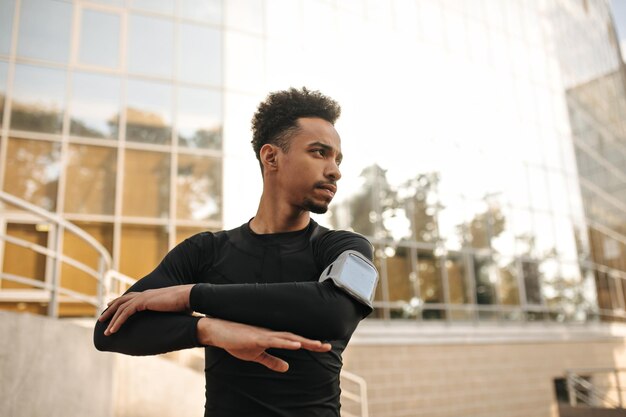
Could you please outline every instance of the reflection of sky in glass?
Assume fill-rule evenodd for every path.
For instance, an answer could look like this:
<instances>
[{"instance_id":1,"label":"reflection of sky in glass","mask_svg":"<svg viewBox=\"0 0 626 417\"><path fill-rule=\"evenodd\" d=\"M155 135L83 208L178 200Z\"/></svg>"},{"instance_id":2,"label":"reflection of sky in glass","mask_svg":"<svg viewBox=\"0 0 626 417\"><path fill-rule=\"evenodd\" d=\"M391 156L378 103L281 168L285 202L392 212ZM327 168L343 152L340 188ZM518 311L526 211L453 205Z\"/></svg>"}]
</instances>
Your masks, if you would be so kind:
<instances>
[{"instance_id":1,"label":"reflection of sky in glass","mask_svg":"<svg viewBox=\"0 0 626 417\"><path fill-rule=\"evenodd\" d=\"M128 52L127 57L129 71L139 73L167 77L171 77L172 73L173 51L173 24L171 21L138 15L131 15L129 19Z\"/></svg>"},{"instance_id":2,"label":"reflection of sky in glass","mask_svg":"<svg viewBox=\"0 0 626 417\"><path fill-rule=\"evenodd\" d=\"M67 62L69 57L71 26L72 4L53 0L23 0L21 3L18 47L17 51L18 55L61 62Z\"/></svg>"},{"instance_id":3,"label":"reflection of sky in glass","mask_svg":"<svg viewBox=\"0 0 626 417\"><path fill-rule=\"evenodd\" d=\"M225 24L227 27L260 34L263 32L263 27L264 5L262 0L229 0L224 2L225 12Z\"/></svg>"},{"instance_id":4,"label":"reflection of sky in glass","mask_svg":"<svg viewBox=\"0 0 626 417\"><path fill-rule=\"evenodd\" d=\"M144 10L171 15L174 11L175 0L130 0L130 7L132 8Z\"/></svg>"},{"instance_id":5,"label":"reflection of sky in glass","mask_svg":"<svg viewBox=\"0 0 626 417\"><path fill-rule=\"evenodd\" d=\"M219 24L222 20L222 0L180 0L179 5L180 15L185 18Z\"/></svg>"},{"instance_id":6,"label":"reflection of sky in glass","mask_svg":"<svg viewBox=\"0 0 626 417\"><path fill-rule=\"evenodd\" d=\"M146 114L150 113L155 115L166 125L171 126L172 122L172 108L171 85L167 84L140 80L129 80L127 85L128 89L128 108L132 108L140 111Z\"/></svg>"},{"instance_id":7,"label":"reflection of sky in glass","mask_svg":"<svg viewBox=\"0 0 626 417\"><path fill-rule=\"evenodd\" d=\"M12 98L14 102L42 109L61 112L63 108L65 100L65 81L66 77L64 71L55 69L42 68L33 66L16 64L13 92Z\"/></svg>"},{"instance_id":8,"label":"reflection of sky in glass","mask_svg":"<svg viewBox=\"0 0 626 417\"><path fill-rule=\"evenodd\" d=\"M0 54L9 54L11 45L11 41L12 27L14 11L15 0L5 0L0 2Z\"/></svg>"},{"instance_id":9,"label":"reflection of sky in glass","mask_svg":"<svg viewBox=\"0 0 626 417\"><path fill-rule=\"evenodd\" d=\"M221 84L221 72L222 68L221 51L221 31L211 28L188 24L181 24L179 28L179 40L178 45L179 49L178 78L183 81L198 83L217 85Z\"/></svg>"},{"instance_id":10,"label":"reflection of sky in glass","mask_svg":"<svg viewBox=\"0 0 626 417\"><path fill-rule=\"evenodd\" d=\"M5 103L6 89L6 82L8 67L8 63L0 61L0 126L2 125L3 115L4 111L3 111Z\"/></svg>"},{"instance_id":11,"label":"reflection of sky in glass","mask_svg":"<svg viewBox=\"0 0 626 417\"><path fill-rule=\"evenodd\" d=\"M185 145L193 147L200 145L195 143L193 137L201 131L217 132L219 135L222 117L221 110L221 98L219 93L215 91L196 88L187 88L181 87L178 91L178 112L177 123L178 133L181 138L181 145Z\"/></svg>"},{"instance_id":12,"label":"reflection of sky in glass","mask_svg":"<svg viewBox=\"0 0 626 417\"><path fill-rule=\"evenodd\" d=\"M118 128L111 125L112 121L117 124L120 110L120 103L119 105L121 84L119 79L115 77L76 72L73 77L72 98L70 105L70 114L72 119L104 136L111 136ZM80 132L70 132L80 135Z\"/></svg>"},{"instance_id":13,"label":"reflection of sky in glass","mask_svg":"<svg viewBox=\"0 0 626 417\"><path fill-rule=\"evenodd\" d=\"M79 57L80 62L84 64L98 65L113 68L117 68L119 64L120 19L120 15L84 9L82 15Z\"/></svg>"}]
</instances>

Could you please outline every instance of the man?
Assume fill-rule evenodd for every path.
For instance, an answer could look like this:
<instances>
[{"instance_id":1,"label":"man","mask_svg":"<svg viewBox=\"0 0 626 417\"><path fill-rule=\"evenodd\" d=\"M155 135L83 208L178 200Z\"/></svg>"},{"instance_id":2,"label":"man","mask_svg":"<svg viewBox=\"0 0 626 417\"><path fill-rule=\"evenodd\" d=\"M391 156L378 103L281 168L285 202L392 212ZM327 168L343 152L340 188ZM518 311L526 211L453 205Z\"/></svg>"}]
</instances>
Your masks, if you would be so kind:
<instances>
[{"instance_id":1,"label":"man","mask_svg":"<svg viewBox=\"0 0 626 417\"><path fill-rule=\"evenodd\" d=\"M339 416L339 376L342 364L341 355L359 321L371 312L371 297L376 279L375 269L371 266L372 246L363 236L345 231L330 231L310 219L310 212L325 213L337 190L342 156L340 138L334 126L341 109L335 101L315 91L291 89L270 94L260 105L252 121L253 147L260 164L263 178L263 191L256 215L247 223L233 230L195 235L174 248L154 271L133 285L125 295L111 302L96 324L94 340L97 349L136 355L147 355L205 345L206 399L205 416ZM373 284L363 290L364 283L370 267L374 272ZM191 316L190 311L206 314L202 318Z\"/></svg>"}]
</instances>

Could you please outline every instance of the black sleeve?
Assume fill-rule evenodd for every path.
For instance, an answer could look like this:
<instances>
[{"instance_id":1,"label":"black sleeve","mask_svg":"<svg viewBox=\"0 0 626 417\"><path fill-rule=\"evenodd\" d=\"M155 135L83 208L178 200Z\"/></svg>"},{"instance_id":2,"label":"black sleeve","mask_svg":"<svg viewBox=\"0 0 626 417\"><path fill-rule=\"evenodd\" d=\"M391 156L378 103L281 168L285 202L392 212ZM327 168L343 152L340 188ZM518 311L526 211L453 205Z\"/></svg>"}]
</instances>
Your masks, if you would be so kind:
<instances>
[{"instance_id":1,"label":"black sleeve","mask_svg":"<svg viewBox=\"0 0 626 417\"><path fill-rule=\"evenodd\" d=\"M350 336L360 321L371 312L371 308L359 302L337 287L330 281L323 282L294 282L263 284L228 284L224 285L198 284L192 288L190 299L191 308L198 312L222 319L269 328L274 330L291 332L310 338L320 340L337 340ZM368 241L359 236L347 240L342 244L326 245L332 255L322 254L321 258L329 264L342 252L349 249L357 250L372 260L372 249Z\"/></svg>"},{"instance_id":2,"label":"black sleeve","mask_svg":"<svg viewBox=\"0 0 626 417\"><path fill-rule=\"evenodd\" d=\"M110 322L96 322L94 333L94 346L101 351L109 351L133 355L150 355L199 346L196 327L199 318L187 314L144 311L132 315L117 332L109 336L105 336L104 331ZM207 253L199 243L208 241L205 233L204 240L199 237L191 238L183 242L173 249L153 271L145 277L135 283L127 292L141 292L147 290L177 285L192 284L195 276L200 254Z\"/></svg>"}]
</instances>

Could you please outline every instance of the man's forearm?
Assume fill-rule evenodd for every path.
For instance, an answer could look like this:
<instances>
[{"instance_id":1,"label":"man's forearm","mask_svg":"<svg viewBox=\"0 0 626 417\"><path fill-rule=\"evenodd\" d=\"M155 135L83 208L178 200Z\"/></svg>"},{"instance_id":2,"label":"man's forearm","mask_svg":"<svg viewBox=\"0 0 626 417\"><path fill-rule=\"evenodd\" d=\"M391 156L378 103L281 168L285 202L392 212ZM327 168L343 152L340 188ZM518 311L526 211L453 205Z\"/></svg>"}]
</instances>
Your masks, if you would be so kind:
<instances>
[{"instance_id":1,"label":"man's forearm","mask_svg":"<svg viewBox=\"0 0 626 417\"><path fill-rule=\"evenodd\" d=\"M191 289L190 302L191 308L195 311L226 320L269 328L274 330L291 332L314 339L325 340L340 339L352 333L359 322L370 310L356 301L329 282L293 282L291 283L259 284L225 284L221 285L197 284Z\"/></svg>"},{"instance_id":2,"label":"man's forearm","mask_svg":"<svg viewBox=\"0 0 626 417\"><path fill-rule=\"evenodd\" d=\"M96 323L94 334L94 344L98 350L115 352L133 355L151 355L200 346L197 337L197 323L199 318L184 314L176 313L167 313L151 311L143 311L132 315L116 333L106 336L104 332L109 322L105 321Z\"/></svg>"}]
</instances>

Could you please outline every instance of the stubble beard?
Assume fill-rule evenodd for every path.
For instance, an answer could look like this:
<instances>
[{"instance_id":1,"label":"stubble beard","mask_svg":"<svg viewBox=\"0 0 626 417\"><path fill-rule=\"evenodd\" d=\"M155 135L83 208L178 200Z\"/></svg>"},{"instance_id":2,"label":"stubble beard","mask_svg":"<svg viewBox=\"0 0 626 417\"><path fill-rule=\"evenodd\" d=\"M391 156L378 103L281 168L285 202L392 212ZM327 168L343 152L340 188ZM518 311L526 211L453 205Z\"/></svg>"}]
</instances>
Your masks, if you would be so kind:
<instances>
[{"instance_id":1,"label":"stubble beard","mask_svg":"<svg viewBox=\"0 0 626 417\"><path fill-rule=\"evenodd\" d=\"M323 214L327 212L329 203L323 204L315 203L312 199L306 198L303 203L303 207L307 210L313 213L319 214Z\"/></svg>"}]
</instances>

